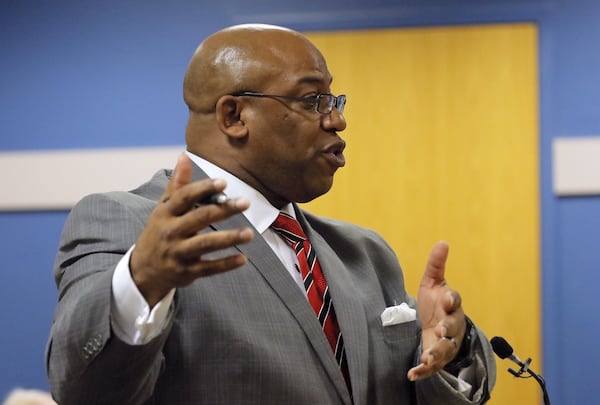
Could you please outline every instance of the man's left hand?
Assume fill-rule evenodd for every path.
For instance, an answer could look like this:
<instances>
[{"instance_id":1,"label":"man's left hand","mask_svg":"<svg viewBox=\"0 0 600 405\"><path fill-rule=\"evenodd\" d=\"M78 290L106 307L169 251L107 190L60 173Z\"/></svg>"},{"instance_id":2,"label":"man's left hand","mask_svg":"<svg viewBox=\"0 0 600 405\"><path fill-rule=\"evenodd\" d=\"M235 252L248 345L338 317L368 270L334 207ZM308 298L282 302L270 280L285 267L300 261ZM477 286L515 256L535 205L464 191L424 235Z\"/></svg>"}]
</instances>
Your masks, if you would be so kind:
<instances>
[{"instance_id":1,"label":"man's left hand","mask_svg":"<svg viewBox=\"0 0 600 405\"><path fill-rule=\"evenodd\" d=\"M410 381L414 381L429 377L440 370L455 358L461 345L466 329L466 322L464 312L461 305L461 298L459 293L448 286L445 279L445 266L448 254L448 244L444 242L439 242L432 248L424 274L419 287L417 299L419 316L422 326L422 345L423 351L420 359L421 364L409 370L407 375Z\"/></svg>"}]
</instances>

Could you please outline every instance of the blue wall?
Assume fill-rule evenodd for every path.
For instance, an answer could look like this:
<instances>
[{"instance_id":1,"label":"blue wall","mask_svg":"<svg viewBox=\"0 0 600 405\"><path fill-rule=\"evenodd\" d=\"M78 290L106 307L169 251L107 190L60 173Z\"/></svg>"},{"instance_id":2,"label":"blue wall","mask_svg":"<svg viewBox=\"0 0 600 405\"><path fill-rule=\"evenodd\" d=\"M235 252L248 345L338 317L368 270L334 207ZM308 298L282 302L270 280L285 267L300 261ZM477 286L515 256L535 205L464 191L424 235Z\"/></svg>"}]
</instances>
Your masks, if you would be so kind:
<instances>
[{"instance_id":1,"label":"blue wall","mask_svg":"<svg viewBox=\"0 0 600 405\"><path fill-rule=\"evenodd\" d=\"M600 54L598 50L600 3L594 0L416 0L342 0L289 2L232 0L226 1L127 1L5 0L0 3L0 151L127 146L171 145L181 143L187 116L181 97L181 79L191 54L201 39L221 27L242 22L265 22L286 25L299 30L321 30L518 21L535 21L540 26L540 84L542 256L544 372L554 404L594 403L595 371L600 349L593 337L600 335L596 287L600 285L600 267L596 259L600 237L600 197L556 198L551 189L551 141L556 136L600 135ZM43 351L56 297L50 270L66 212L19 213L0 213L0 310L2 333L0 348L0 399L14 386L46 388Z\"/></svg>"}]
</instances>

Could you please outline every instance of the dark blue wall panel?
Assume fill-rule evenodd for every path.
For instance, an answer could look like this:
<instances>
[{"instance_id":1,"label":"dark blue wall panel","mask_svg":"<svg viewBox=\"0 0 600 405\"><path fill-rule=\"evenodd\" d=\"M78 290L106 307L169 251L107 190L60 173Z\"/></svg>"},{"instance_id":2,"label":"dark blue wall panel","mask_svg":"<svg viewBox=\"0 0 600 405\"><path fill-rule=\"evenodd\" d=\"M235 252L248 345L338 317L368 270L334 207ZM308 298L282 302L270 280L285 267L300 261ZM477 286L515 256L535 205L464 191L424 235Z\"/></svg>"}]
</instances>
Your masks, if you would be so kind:
<instances>
[{"instance_id":1,"label":"dark blue wall panel","mask_svg":"<svg viewBox=\"0 0 600 405\"><path fill-rule=\"evenodd\" d=\"M47 388L44 364L44 350L57 297L52 276L52 266L62 226L66 218L66 212L38 212L34 213L0 213L0 258L2 265L0 276L0 314L1 336L0 343L0 399L13 387L29 387Z\"/></svg>"}]
</instances>

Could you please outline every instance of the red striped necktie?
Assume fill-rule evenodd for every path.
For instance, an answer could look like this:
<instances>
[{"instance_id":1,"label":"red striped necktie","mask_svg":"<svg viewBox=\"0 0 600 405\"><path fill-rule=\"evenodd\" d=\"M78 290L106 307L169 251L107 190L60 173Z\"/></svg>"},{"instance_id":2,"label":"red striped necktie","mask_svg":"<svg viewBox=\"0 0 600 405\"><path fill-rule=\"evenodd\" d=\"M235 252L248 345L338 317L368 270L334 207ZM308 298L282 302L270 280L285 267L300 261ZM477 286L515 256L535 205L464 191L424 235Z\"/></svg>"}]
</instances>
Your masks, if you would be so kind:
<instances>
[{"instance_id":1,"label":"red striped necktie","mask_svg":"<svg viewBox=\"0 0 600 405\"><path fill-rule=\"evenodd\" d=\"M309 302L318 318L323 330L334 353L337 362L344 376L349 387L350 386L343 340L337 320L327 283L323 274L316 254L297 220L286 213L281 212L271 227L295 250L299 264L304 286L306 290Z\"/></svg>"}]
</instances>

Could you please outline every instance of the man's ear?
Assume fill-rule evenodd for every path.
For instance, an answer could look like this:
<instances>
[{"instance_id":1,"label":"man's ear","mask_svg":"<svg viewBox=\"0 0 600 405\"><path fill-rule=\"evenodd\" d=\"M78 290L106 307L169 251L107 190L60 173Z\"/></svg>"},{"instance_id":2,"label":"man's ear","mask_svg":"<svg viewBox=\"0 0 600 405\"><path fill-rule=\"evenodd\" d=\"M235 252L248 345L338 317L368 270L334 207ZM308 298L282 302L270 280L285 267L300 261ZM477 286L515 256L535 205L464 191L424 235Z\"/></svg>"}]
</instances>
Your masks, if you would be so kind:
<instances>
[{"instance_id":1,"label":"man's ear","mask_svg":"<svg viewBox=\"0 0 600 405\"><path fill-rule=\"evenodd\" d=\"M248 129L245 123L241 118L242 104L239 98L231 95L225 95L218 100L216 106L216 118L219 129L226 135L236 138L242 138L248 135Z\"/></svg>"}]
</instances>

